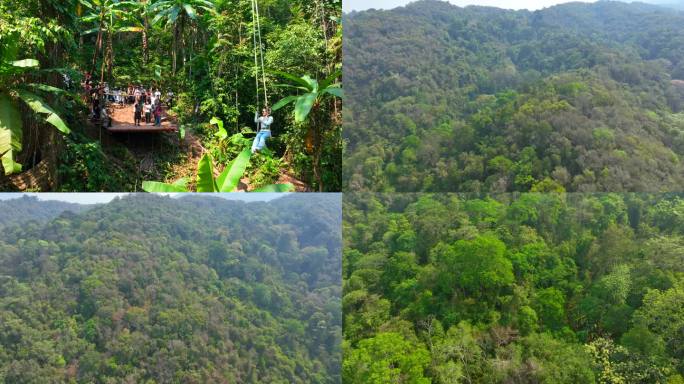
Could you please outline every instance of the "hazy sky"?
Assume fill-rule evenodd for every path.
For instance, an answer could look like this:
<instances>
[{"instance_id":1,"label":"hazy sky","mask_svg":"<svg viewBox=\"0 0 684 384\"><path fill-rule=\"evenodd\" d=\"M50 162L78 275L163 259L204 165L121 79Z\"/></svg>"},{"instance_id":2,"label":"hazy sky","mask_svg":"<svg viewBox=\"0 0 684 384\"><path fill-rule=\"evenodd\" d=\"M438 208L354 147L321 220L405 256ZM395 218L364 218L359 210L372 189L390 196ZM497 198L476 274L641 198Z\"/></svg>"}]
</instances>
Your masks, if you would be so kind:
<instances>
[{"instance_id":1,"label":"hazy sky","mask_svg":"<svg viewBox=\"0 0 684 384\"><path fill-rule=\"evenodd\" d=\"M114 197L126 195L126 193L0 193L0 200L4 200L18 198L24 195L37 196L39 200L56 200L74 203L85 204L105 203L111 201ZM209 194L232 200L255 201L267 201L285 195L282 193L223 193L221 194ZM181 194L166 194L176 196Z\"/></svg>"},{"instance_id":2,"label":"hazy sky","mask_svg":"<svg viewBox=\"0 0 684 384\"><path fill-rule=\"evenodd\" d=\"M474 5L491 6L508 9L522 9L535 10L567 2L569 0L449 0L450 3L461 7L469 5ZM345 13L354 10L358 11L371 8L382 9L390 9L410 3L410 0L343 0L343 9ZM591 1L583 1L586 2L593 2Z\"/></svg>"}]
</instances>

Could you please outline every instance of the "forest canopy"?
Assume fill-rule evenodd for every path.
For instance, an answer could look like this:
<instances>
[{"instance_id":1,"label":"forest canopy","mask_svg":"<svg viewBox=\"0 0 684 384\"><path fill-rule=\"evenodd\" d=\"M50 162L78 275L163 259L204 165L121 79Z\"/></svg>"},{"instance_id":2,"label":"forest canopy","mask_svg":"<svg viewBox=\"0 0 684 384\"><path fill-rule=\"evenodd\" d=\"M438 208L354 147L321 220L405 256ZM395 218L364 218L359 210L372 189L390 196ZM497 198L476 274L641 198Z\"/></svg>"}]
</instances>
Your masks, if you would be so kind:
<instances>
[{"instance_id":1,"label":"forest canopy","mask_svg":"<svg viewBox=\"0 0 684 384\"><path fill-rule=\"evenodd\" d=\"M472 6L460 8L444 2L427 0L388 11L372 10L346 14L345 69L349 97L344 118L345 155L344 190L389 192L446 191L464 192L547 191L678 191L684 180L684 13L646 4L600 1L593 3L567 3L532 12Z\"/></svg>"},{"instance_id":2,"label":"forest canopy","mask_svg":"<svg viewBox=\"0 0 684 384\"><path fill-rule=\"evenodd\" d=\"M474 383L537 383L560 384L609 383L681 383L684 379L684 220L684 194L579 194L539 193L487 195L461 194L354 194L344 195L343 216L344 253L343 266L344 360L342 374L344 383Z\"/></svg>"},{"instance_id":3,"label":"forest canopy","mask_svg":"<svg viewBox=\"0 0 684 384\"><path fill-rule=\"evenodd\" d=\"M292 195L265 202L248 203L198 195L176 198L139 194L120 198L76 213L71 205L62 205L62 213L55 204L28 198L0 202L0 207L10 204L48 211L21 222L0 222L0 382L7 383L310 383L331 384L340 382L341 351L340 220L340 195L328 194Z\"/></svg>"}]
</instances>

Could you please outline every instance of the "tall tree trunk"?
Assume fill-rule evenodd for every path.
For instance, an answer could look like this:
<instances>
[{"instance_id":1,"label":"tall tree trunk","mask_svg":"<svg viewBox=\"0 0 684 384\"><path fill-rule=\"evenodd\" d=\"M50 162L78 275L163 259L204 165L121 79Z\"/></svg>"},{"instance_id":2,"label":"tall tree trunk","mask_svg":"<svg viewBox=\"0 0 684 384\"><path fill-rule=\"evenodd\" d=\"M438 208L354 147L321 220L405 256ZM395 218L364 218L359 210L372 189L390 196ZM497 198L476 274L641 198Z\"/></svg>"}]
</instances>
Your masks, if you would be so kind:
<instances>
[{"instance_id":1,"label":"tall tree trunk","mask_svg":"<svg viewBox=\"0 0 684 384\"><path fill-rule=\"evenodd\" d=\"M100 84L103 82L104 78L104 74L106 66L107 56L107 52L103 48L102 53L103 53L102 58L101 71L101 75Z\"/></svg>"},{"instance_id":2,"label":"tall tree trunk","mask_svg":"<svg viewBox=\"0 0 684 384\"><path fill-rule=\"evenodd\" d=\"M321 192L323 191L323 184L320 164L321 160L322 148L322 136L320 128L317 123L316 115L317 111L317 107L315 105L314 108L311 112L311 121L313 132L314 149L313 158L313 167L314 177L318 185L318 191Z\"/></svg>"},{"instance_id":3,"label":"tall tree trunk","mask_svg":"<svg viewBox=\"0 0 684 384\"><path fill-rule=\"evenodd\" d=\"M108 53L107 68L107 72L108 80L112 80L112 76L114 61L114 52L113 48L112 35L111 30L108 34L108 48L107 46Z\"/></svg>"},{"instance_id":4,"label":"tall tree trunk","mask_svg":"<svg viewBox=\"0 0 684 384\"><path fill-rule=\"evenodd\" d=\"M321 172L321 168L320 161L321 163L322 145L322 141L320 129L316 126L314 129L315 144L314 153L313 163L314 161L314 175L316 180L318 184L318 191L323 193L323 184Z\"/></svg>"},{"instance_id":5,"label":"tall tree trunk","mask_svg":"<svg viewBox=\"0 0 684 384\"><path fill-rule=\"evenodd\" d=\"M179 36L180 40L179 42L181 53L183 70L185 67L186 61L185 39L184 40L185 26L185 16L184 12L180 17L180 25Z\"/></svg>"},{"instance_id":6,"label":"tall tree trunk","mask_svg":"<svg viewBox=\"0 0 684 384\"><path fill-rule=\"evenodd\" d=\"M192 29L191 27L191 35L190 44L189 55L189 59L188 64L189 62L188 79L191 80L192 78L192 58L194 47L196 36L196 32L193 27Z\"/></svg>"},{"instance_id":7,"label":"tall tree trunk","mask_svg":"<svg viewBox=\"0 0 684 384\"><path fill-rule=\"evenodd\" d=\"M99 51L101 49L102 45L102 40L103 31L102 27L104 22L104 10L101 10L98 31L97 39L96 40L95 51L93 55L91 74L95 71L96 67L96 62Z\"/></svg>"},{"instance_id":8,"label":"tall tree trunk","mask_svg":"<svg viewBox=\"0 0 684 384\"><path fill-rule=\"evenodd\" d=\"M172 72L175 77L177 65L177 56L178 34L178 27L177 23L174 27L173 47L172 48Z\"/></svg>"},{"instance_id":9,"label":"tall tree trunk","mask_svg":"<svg viewBox=\"0 0 684 384\"><path fill-rule=\"evenodd\" d=\"M144 64L147 65L149 59L148 44L148 38L149 22L148 17L146 11L144 18L144 25L142 33L143 60Z\"/></svg>"}]
</instances>

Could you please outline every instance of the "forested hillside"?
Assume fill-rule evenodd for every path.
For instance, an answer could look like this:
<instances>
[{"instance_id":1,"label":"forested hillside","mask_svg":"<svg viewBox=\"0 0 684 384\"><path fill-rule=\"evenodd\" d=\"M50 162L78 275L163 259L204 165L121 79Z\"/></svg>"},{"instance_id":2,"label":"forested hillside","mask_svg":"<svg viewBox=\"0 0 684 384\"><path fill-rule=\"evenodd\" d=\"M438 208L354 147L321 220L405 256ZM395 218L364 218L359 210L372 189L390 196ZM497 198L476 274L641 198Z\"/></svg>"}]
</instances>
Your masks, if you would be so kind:
<instances>
[{"instance_id":1,"label":"forested hillside","mask_svg":"<svg viewBox=\"0 0 684 384\"><path fill-rule=\"evenodd\" d=\"M340 260L340 195L287 196L268 202L248 203L207 196L187 196L177 199L152 195L131 195L80 213L66 212L44 224L36 222L4 227L0 234L0 383L339 383L341 359ZM306 199L308 210L300 209Z\"/></svg>"},{"instance_id":2,"label":"forested hillside","mask_svg":"<svg viewBox=\"0 0 684 384\"><path fill-rule=\"evenodd\" d=\"M40 201L37 197L24 195L20 198L5 200L0 200L0 227L7 226L14 224L21 224L30 221L44 222L54 218L66 211L77 213L88 209L92 206L64 202L54 200Z\"/></svg>"},{"instance_id":3,"label":"forested hillside","mask_svg":"<svg viewBox=\"0 0 684 384\"><path fill-rule=\"evenodd\" d=\"M639 2L656 5L663 7L670 8L681 11L684 11L684 1L680 0L649 0L645 1L637 1ZM628 1L626 2L630 2L632 1Z\"/></svg>"},{"instance_id":4,"label":"forested hillside","mask_svg":"<svg viewBox=\"0 0 684 384\"><path fill-rule=\"evenodd\" d=\"M677 191L684 181L684 13L646 4L602 1L591 4L568 3L533 12L481 7L460 8L444 2L427 0L389 11L374 10L346 15L345 67L349 100L345 106L345 188L352 190L397 191Z\"/></svg>"},{"instance_id":5,"label":"forested hillside","mask_svg":"<svg viewBox=\"0 0 684 384\"><path fill-rule=\"evenodd\" d=\"M527 194L483 196L448 194L345 194L343 227L344 239L343 274L344 352L343 377L344 383L483 383L577 384L588 383L684 383L684 196L680 194Z\"/></svg>"}]
</instances>

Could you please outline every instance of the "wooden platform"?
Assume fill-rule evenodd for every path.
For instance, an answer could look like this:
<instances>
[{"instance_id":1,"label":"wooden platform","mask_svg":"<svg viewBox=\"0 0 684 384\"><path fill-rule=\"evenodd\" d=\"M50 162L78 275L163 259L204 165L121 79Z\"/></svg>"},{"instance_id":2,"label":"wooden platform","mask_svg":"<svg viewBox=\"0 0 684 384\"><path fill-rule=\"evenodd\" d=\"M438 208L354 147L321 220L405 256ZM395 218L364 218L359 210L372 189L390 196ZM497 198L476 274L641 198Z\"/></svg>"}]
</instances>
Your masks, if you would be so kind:
<instances>
[{"instance_id":1,"label":"wooden platform","mask_svg":"<svg viewBox=\"0 0 684 384\"><path fill-rule=\"evenodd\" d=\"M129 133L134 132L145 133L168 132L176 132L178 126L164 117L167 117L165 109L163 112L163 118L160 126L153 126L153 118L149 124L142 121L139 126L134 124L134 112L133 105L127 105L124 107L113 107L112 122L111 127L106 127L107 131L114 133Z\"/></svg>"},{"instance_id":2,"label":"wooden platform","mask_svg":"<svg viewBox=\"0 0 684 384\"><path fill-rule=\"evenodd\" d=\"M133 124L117 124L113 122L111 127L106 127L107 131L116 133L117 132L151 132L149 133L158 132L177 132L177 126L170 124L158 126L155 126L151 124L141 123L141 125L137 126Z\"/></svg>"}]
</instances>

